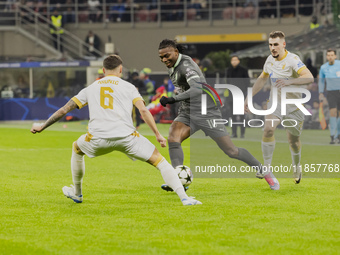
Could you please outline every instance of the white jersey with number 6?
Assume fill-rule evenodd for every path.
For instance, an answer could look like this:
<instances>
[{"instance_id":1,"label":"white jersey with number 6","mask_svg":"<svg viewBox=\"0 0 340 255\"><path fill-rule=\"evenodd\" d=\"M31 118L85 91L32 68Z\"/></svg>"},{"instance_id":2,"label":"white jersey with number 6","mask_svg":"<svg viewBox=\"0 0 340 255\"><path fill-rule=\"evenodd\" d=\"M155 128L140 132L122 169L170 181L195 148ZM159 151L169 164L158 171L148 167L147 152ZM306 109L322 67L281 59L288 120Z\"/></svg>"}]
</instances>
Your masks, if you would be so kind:
<instances>
[{"instance_id":1,"label":"white jersey with number 6","mask_svg":"<svg viewBox=\"0 0 340 255\"><path fill-rule=\"evenodd\" d=\"M133 125L132 115L133 105L138 101L143 99L134 85L114 75L108 75L80 91L77 95L71 99L78 105L79 109L88 104L90 120L88 127L88 132L91 137L108 138L126 137L134 132L135 128Z\"/></svg>"}]
</instances>

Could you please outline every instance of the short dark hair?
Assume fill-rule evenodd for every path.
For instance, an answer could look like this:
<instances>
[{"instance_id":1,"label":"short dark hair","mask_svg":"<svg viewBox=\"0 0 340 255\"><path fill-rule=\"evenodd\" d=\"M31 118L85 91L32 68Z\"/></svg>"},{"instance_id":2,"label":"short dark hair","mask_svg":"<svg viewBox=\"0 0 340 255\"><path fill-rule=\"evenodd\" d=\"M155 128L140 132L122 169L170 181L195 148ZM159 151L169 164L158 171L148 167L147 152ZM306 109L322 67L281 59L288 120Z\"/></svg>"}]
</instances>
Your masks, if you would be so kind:
<instances>
[{"instance_id":1,"label":"short dark hair","mask_svg":"<svg viewBox=\"0 0 340 255\"><path fill-rule=\"evenodd\" d=\"M330 49L327 49L327 53L330 52L334 52L335 56L336 54L336 50L332 48L328 48Z\"/></svg>"},{"instance_id":2,"label":"short dark hair","mask_svg":"<svg viewBox=\"0 0 340 255\"><path fill-rule=\"evenodd\" d=\"M269 38L278 38L283 39L285 38L285 34L281 31L273 31L269 34Z\"/></svg>"},{"instance_id":3,"label":"short dark hair","mask_svg":"<svg viewBox=\"0 0 340 255\"><path fill-rule=\"evenodd\" d=\"M119 66L123 63L121 58L117 55L113 54L115 55L111 55L105 58L103 62L103 67L107 70L113 70Z\"/></svg>"},{"instance_id":4,"label":"short dark hair","mask_svg":"<svg viewBox=\"0 0 340 255\"><path fill-rule=\"evenodd\" d=\"M159 45L159 50L162 49L169 47L171 47L178 50L180 52L178 53L183 53L185 48L184 47L183 45L177 43L177 40L175 40L165 39L161 41Z\"/></svg>"},{"instance_id":5,"label":"short dark hair","mask_svg":"<svg viewBox=\"0 0 340 255\"><path fill-rule=\"evenodd\" d=\"M237 58L239 60L241 59L237 56L239 55L231 55L230 58L230 60L234 58Z\"/></svg>"}]
</instances>

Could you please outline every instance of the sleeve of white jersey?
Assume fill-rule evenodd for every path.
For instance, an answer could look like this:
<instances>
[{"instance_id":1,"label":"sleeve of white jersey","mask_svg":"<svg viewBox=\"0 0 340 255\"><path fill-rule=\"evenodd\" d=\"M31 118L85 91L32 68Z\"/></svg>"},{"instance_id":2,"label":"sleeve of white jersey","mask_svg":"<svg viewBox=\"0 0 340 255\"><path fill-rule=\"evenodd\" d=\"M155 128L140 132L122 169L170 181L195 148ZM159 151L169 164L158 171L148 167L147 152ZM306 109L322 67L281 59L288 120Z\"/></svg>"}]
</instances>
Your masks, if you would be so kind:
<instances>
[{"instance_id":1,"label":"sleeve of white jersey","mask_svg":"<svg viewBox=\"0 0 340 255\"><path fill-rule=\"evenodd\" d=\"M132 97L132 101L134 105L137 101L143 100L141 101L145 102L144 101L142 97L138 91L135 86L132 85L131 87L132 89L131 93Z\"/></svg>"},{"instance_id":2,"label":"sleeve of white jersey","mask_svg":"<svg viewBox=\"0 0 340 255\"><path fill-rule=\"evenodd\" d=\"M269 61L269 57L268 57L265 62L264 66L263 67L263 73L268 75L269 73L268 68L267 70L267 65Z\"/></svg>"},{"instance_id":3,"label":"sleeve of white jersey","mask_svg":"<svg viewBox=\"0 0 340 255\"><path fill-rule=\"evenodd\" d=\"M296 54L291 60L291 64L294 71L299 74L301 73L301 71L307 68L305 65Z\"/></svg>"},{"instance_id":4,"label":"sleeve of white jersey","mask_svg":"<svg viewBox=\"0 0 340 255\"><path fill-rule=\"evenodd\" d=\"M86 92L86 88L85 88L81 90L77 95L72 98L72 99L77 105L79 109L80 109L85 106L87 105L88 101L87 95Z\"/></svg>"}]
</instances>

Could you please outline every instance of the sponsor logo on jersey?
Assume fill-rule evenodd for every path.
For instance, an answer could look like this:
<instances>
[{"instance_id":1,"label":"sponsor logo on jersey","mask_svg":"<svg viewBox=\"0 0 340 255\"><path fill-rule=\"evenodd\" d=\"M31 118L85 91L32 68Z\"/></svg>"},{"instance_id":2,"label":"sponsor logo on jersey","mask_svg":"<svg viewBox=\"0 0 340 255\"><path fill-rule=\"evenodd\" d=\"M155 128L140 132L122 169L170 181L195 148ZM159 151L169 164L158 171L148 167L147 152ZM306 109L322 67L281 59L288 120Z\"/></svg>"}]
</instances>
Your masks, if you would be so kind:
<instances>
[{"instance_id":1,"label":"sponsor logo on jersey","mask_svg":"<svg viewBox=\"0 0 340 255\"><path fill-rule=\"evenodd\" d=\"M186 77L188 77L192 75L196 75L197 73L193 70L192 70L189 68L187 68L186 71Z\"/></svg>"},{"instance_id":2,"label":"sponsor logo on jersey","mask_svg":"<svg viewBox=\"0 0 340 255\"><path fill-rule=\"evenodd\" d=\"M304 66L304 62L303 64L300 60L297 65L299 69L300 68Z\"/></svg>"}]
</instances>

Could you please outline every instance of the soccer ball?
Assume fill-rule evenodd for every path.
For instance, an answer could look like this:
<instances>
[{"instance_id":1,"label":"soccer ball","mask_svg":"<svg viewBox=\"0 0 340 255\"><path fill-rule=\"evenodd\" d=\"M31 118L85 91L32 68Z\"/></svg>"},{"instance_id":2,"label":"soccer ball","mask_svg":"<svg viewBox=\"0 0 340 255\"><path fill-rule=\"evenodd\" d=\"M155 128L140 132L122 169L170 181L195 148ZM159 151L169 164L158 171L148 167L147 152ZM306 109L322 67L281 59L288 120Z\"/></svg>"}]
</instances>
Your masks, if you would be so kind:
<instances>
[{"instance_id":1,"label":"soccer ball","mask_svg":"<svg viewBox=\"0 0 340 255\"><path fill-rule=\"evenodd\" d=\"M188 186L192 183L193 179L193 175L192 172L188 166L182 165L180 165L176 167L175 170L178 175L179 178L183 186Z\"/></svg>"}]
</instances>

